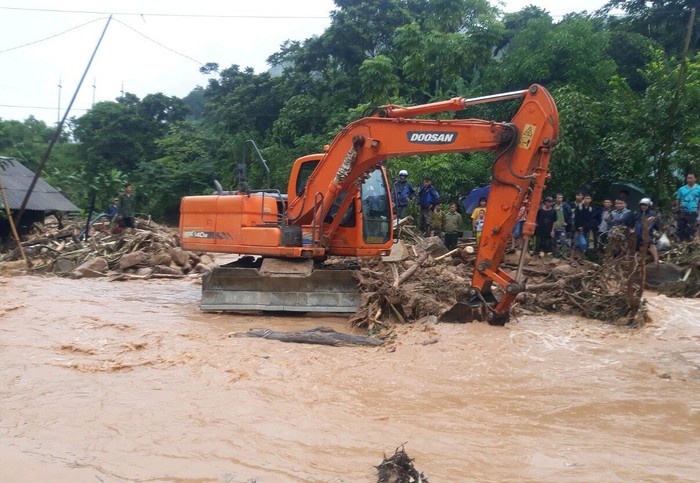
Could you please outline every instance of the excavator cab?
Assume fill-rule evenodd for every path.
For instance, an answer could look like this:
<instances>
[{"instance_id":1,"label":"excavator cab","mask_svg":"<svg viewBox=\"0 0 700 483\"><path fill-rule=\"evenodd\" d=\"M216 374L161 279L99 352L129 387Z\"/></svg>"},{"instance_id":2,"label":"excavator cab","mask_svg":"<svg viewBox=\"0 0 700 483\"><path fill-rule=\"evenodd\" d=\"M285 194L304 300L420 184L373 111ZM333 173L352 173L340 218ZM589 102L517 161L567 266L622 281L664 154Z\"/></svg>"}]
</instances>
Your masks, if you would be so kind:
<instances>
[{"instance_id":1,"label":"excavator cab","mask_svg":"<svg viewBox=\"0 0 700 483\"><path fill-rule=\"evenodd\" d=\"M267 191L221 192L215 195L184 197L181 204L181 225L182 247L189 249L235 253L243 256L232 262L215 268L203 278L201 309L212 311L334 312L355 312L359 305L359 295L354 270L338 268L324 269L323 262L329 255L360 256L389 254L392 242L391 203L385 170L380 166L368 171L363 183L354 184L343 190L330 202L316 192L308 192L309 179L313 177L323 154L301 157L293 166L287 194L275 196ZM289 217L286 209L288 200L299 200L311 206L309 218L295 224Z\"/></svg>"},{"instance_id":2,"label":"excavator cab","mask_svg":"<svg viewBox=\"0 0 700 483\"><path fill-rule=\"evenodd\" d=\"M382 169L376 169L371 173L369 177L361 187L361 198L362 208L363 230L362 234L364 243L369 244L386 244L391 238L392 219L390 195Z\"/></svg>"}]
</instances>

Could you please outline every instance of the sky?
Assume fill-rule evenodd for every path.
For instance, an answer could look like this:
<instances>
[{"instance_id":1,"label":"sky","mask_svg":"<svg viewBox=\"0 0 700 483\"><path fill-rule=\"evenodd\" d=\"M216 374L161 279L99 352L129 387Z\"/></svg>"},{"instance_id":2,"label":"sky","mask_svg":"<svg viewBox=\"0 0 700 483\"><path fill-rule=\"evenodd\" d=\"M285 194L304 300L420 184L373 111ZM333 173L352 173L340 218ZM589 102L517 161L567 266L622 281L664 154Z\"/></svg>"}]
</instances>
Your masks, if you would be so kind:
<instances>
[{"instance_id":1,"label":"sky","mask_svg":"<svg viewBox=\"0 0 700 483\"><path fill-rule=\"evenodd\" d=\"M22 120L32 115L52 126L63 116L106 24L109 13L113 16L69 115L80 116L90 108L94 101L113 100L127 91L141 98L150 93L161 93L182 98L198 85L205 86L209 76L199 73L199 66L214 61L224 68L235 64L262 72L269 68L265 60L287 40L303 40L322 33L330 24L329 14L335 6L332 0L258 0L253 2L210 0L189 1L179 0L66 0L60 2L49 0L0 0L0 118ZM596 10L604 4L605 0L544 0L540 1L508 0L500 5L504 11L511 12L533 4L545 9L558 21L565 13Z\"/></svg>"}]
</instances>

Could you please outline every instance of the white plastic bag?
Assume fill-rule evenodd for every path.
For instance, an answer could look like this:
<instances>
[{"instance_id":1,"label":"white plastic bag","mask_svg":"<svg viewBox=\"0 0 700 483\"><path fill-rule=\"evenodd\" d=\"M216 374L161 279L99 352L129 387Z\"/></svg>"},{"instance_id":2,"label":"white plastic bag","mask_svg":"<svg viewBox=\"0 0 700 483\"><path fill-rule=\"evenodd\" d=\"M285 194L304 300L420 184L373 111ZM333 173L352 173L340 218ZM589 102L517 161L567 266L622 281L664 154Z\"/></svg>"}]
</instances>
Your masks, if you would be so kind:
<instances>
[{"instance_id":1,"label":"white plastic bag","mask_svg":"<svg viewBox=\"0 0 700 483\"><path fill-rule=\"evenodd\" d=\"M671 243L669 239L666 234L662 234L659 238L656 244L658 249L661 250L666 250L670 248L671 247Z\"/></svg>"}]
</instances>

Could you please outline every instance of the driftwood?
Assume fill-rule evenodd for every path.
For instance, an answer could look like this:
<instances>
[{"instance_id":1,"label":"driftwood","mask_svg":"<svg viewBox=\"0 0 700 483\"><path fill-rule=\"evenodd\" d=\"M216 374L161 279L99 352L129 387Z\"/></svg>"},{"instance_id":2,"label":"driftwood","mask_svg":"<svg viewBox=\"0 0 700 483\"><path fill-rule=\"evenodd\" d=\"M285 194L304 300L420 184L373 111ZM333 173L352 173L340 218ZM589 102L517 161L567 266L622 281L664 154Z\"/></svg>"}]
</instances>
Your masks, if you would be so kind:
<instances>
[{"instance_id":1,"label":"driftwood","mask_svg":"<svg viewBox=\"0 0 700 483\"><path fill-rule=\"evenodd\" d=\"M390 263L390 268L392 272L393 280L392 287L398 287L399 283L399 276L398 269L395 263Z\"/></svg>"},{"instance_id":2,"label":"driftwood","mask_svg":"<svg viewBox=\"0 0 700 483\"><path fill-rule=\"evenodd\" d=\"M456 248L448 252L443 255L439 256L435 258L435 261L439 261L444 259L460 251L462 249L460 248Z\"/></svg>"},{"instance_id":3,"label":"driftwood","mask_svg":"<svg viewBox=\"0 0 700 483\"><path fill-rule=\"evenodd\" d=\"M329 328L323 326L300 331L284 332L273 331L269 329L261 329L255 328L245 332L238 332L229 334L229 337L252 337L268 339L286 342L339 346L379 346L383 345L384 341L376 338L364 336L356 336L337 332Z\"/></svg>"},{"instance_id":4,"label":"driftwood","mask_svg":"<svg viewBox=\"0 0 700 483\"><path fill-rule=\"evenodd\" d=\"M400 285L408 280L423 264L429 258L429 253L423 252L418 258L413 265L406 270L398 279L398 285Z\"/></svg>"},{"instance_id":5,"label":"driftwood","mask_svg":"<svg viewBox=\"0 0 700 483\"><path fill-rule=\"evenodd\" d=\"M152 273L145 275L138 275L127 273L119 273L108 277L107 280L111 282L113 281L136 280L145 280L157 278L166 279L179 279L186 278L188 275L178 274Z\"/></svg>"},{"instance_id":6,"label":"driftwood","mask_svg":"<svg viewBox=\"0 0 700 483\"><path fill-rule=\"evenodd\" d=\"M100 268L101 275L118 275L109 280L136 280L158 278L181 278L188 274L199 274L208 270L213 264L211 257L185 251L180 248L179 238L175 230L142 218L136 218L136 229L128 233L113 234L107 229L98 229L97 223L93 226L88 240L78 237L79 230L85 223L83 219L74 219L67 228L57 230L50 216L45 223L35 223L29 235L31 238L6 253L0 253L0 263L16 261L20 255L20 248L24 248L33 274L51 272L60 276L94 275L81 265L100 259L106 260L106 267ZM129 265L123 265L121 261L136 252L145 253L145 259ZM143 273L149 269L153 269L160 265L169 267L172 273Z\"/></svg>"},{"instance_id":7,"label":"driftwood","mask_svg":"<svg viewBox=\"0 0 700 483\"><path fill-rule=\"evenodd\" d=\"M550 259L526 259L523 273L526 278L525 292L518 294L513 310L543 311L575 314L619 324L641 325L645 318L641 271L644 265L635 249L636 241L627 229L610 234L605 254L588 253L591 258L598 254L601 264L588 260L584 263L557 268L561 261ZM415 322L446 313L458 303L470 300L472 296L469 292L476 254L458 250L458 257L444 248L442 253L436 253L436 242L431 238L408 248L410 260L399 263L370 259L362 261L357 277L361 293L360 306L349 322L354 326L365 328L371 333L391 329L394 324ZM668 287L675 292L696 295L700 287ZM517 268L513 255L501 267L513 276ZM494 294L498 299L504 292L493 283ZM694 281L696 277L691 276L688 282Z\"/></svg>"},{"instance_id":8,"label":"driftwood","mask_svg":"<svg viewBox=\"0 0 700 483\"><path fill-rule=\"evenodd\" d=\"M422 483L428 483L427 478L413 466L413 460L407 454L402 446L397 448L394 455L388 458L385 456L381 464L376 467L378 472L378 483L401 483L405 482Z\"/></svg>"}]
</instances>

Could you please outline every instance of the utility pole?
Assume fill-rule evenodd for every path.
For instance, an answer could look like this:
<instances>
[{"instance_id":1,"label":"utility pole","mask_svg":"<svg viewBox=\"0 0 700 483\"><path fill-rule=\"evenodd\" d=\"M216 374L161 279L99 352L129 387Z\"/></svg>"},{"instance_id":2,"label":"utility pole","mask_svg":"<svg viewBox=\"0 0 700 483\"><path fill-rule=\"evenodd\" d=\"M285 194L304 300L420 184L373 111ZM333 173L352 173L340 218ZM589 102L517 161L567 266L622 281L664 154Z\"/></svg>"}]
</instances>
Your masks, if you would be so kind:
<instances>
[{"instance_id":1,"label":"utility pole","mask_svg":"<svg viewBox=\"0 0 700 483\"><path fill-rule=\"evenodd\" d=\"M120 94L121 92L121 97L124 97L124 82L122 81L121 85L121 89Z\"/></svg>"},{"instance_id":2,"label":"utility pole","mask_svg":"<svg viewBox=\"0 0 700 483\"><path fill-rule=\"evenodd\" d=\"M95 103L96 89L96 79L97 78L93 77L93 82L92 86L93 90L92 107L94 107Z\"/></svg>"},{"instance_id":3,"label":"utility pole","mask_svg":"<svg viewBox=\"0 0 700 483\"><path fill-rule=\"evenodd\" d=\"M15 217L15 224L18 224L24 214L27 205L39 177L44 168L54 146L60 136L63 127L74 103L99 47L104 37L113 15L110 15L90 58L73 95L67 107L66 112L59 122L53 136L50 141L48 146L41 157L39 165L27 190L19 210Z\"/></svg>"},{"instance_id":4,"label":"utility pole","mask_svg":"<svg viewBox=\"0 0 700 483\"><path fill-rule=\"evenodd\" d=\"M57 115L57 124L60 123L61 115L60 117L61 105L61 96L62 84L61 77L59 77L58 88L58 94Z\"/></svg>"}]
</instances>

